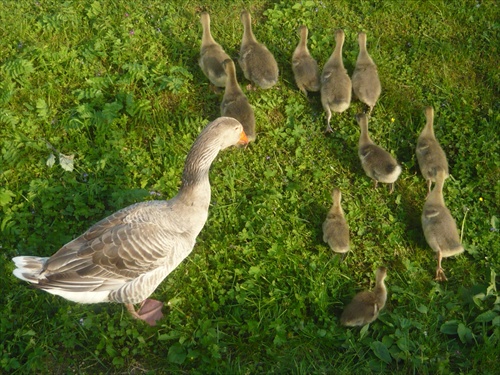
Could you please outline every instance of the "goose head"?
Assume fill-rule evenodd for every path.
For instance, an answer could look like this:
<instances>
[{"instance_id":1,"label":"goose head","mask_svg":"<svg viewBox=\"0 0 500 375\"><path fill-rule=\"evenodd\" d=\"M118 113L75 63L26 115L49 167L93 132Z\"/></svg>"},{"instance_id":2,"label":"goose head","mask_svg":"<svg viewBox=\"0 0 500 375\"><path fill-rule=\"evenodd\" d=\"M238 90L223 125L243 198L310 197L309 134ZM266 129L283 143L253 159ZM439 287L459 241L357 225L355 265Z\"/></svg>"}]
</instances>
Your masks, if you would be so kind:
<instances>
[{"instance_id":1,"label":"goose head","mask_svg":"<svg viewBox=\"0 0 500 375\"><path fill-rule=\"evenodd\" d=\"M237 120L231 117L220 117L214 121L213 120L212 126L206 128L207 136L214 139L218 142L218 147L221 151L231 146L239 145L243 145L243 146L248 144L248 140L247 136L244 131L241 123Z\"/></svg>"}]
</instances>

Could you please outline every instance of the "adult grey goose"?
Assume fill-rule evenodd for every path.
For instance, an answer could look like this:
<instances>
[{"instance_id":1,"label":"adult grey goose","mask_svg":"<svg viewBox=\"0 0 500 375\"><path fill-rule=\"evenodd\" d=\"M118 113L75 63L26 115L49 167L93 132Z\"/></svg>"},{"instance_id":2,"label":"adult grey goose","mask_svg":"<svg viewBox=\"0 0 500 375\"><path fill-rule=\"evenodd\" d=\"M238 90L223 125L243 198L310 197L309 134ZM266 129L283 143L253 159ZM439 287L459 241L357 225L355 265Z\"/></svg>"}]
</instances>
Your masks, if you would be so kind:
<instances>
[{"instance_id":1,"label":"adult grey goose","mask_svg":"<svg viewBox=\"0 0 500 375\"><path fill-rule=\"evenodd\" d=\"M352 76L352 86L355 96L362 102L368 105L369 109L368 115L370 115L381 93L381 85L378 74L377 67L367 50L366 45L366 33L362 32L358 34L359 53L357 59L355 69Z\"/></svg>"},{"instance_id":2,"label":"adult grey goose","mask_svg":"<svg viewBox=\"0 0 500 375\"><path fill-rule=\"evenodd\" d=\"M461 243L456 223L445 204L443 194L443 189L445 178L445 170L439 169L436 175L436 182L434 188L428 196L424 205L421 220L425 238L430 247L436 252L438 263L436 270L435 280L440 281L446 281L447 279L441 264L442 258L457 255L463 252L464 248Z\"/></svg>"},{"instance_id":3,"label":"adult grey goose","mask_svg":"<svg viewBox=\"0 0 500 375\"><path fill-rule=\"evenodd\" d=\"M350 238L349 233L349 229L341 204L341 191L337 188L335 188L332 193L332 205L322 226L323 234L323 241L329 244L329 245L333 252L344 254L348 252L350 248L349 240Z\"/></svg>"},{"instance_id":4,"label":"adult grey goose","mask_svg":"<svg viewBox=\"0 0 500 375\"><path fill-rule=\"evenodd\" d=\"M352 93L352 85L351 80L347 73L347 71L344 67L342 56L342 50L345 38L344 31L340 29L335 31L335 37L336 45L334 50L330 57L324 66L321 77L321 102L327 116L327 125L326 132L333 132L330 123L332 115L332 111L341 113L348 109L350 105Z\"/></svg>"},{"instance_id":5,"label":"adult grey goose","mask_svg":"<svg viewBox=\"0 0 500 375\"><path fill-rule=\"evenodd\" d=\"M217 87L222 88L225 86L227 76L223 67L223 61L229 58L229 57L220 45L212 37L210 29L210 17L207 12L203 12L200 17L200 21L202 25L203 30L199 64L203 72L209 79L212 84Z\"/></svg>"},{"instance_id":6,"label":"adult grey goose","mask_svg":"<svg viewBox=\"0 0 500 375\"><path fill-rule=\"evenodd\" d=\"M50 257L20 256L13 258L17 268L13 271L15 276L30 283L37 288L78 303L120 302L125 304L132 315L152 325L163 316L161 312L162 303L148 298L162 281L168 275L190 254L195 244L196 238L206 222L211 195L209 176L209 168L219 152L227 147L248 142L242 126L235 118L221 117L208 124L197 138L187 156L182 176L182 182L178 195L167 201L161 200L142 202L124 208L95 224L84 233L64 246ZM142 303L141 308L137 312L132 304Z\"/></svg>"},{"instance_id":7,"label":"adult grey goose","mask_svg":"<svg viewBox=\"0 0 500 375\"><path fill-rule=\"evenodd\" d=\"M246 96L241 89L237 80L235 65L231 59L227 59L223 63L227 76L226 84L223 99L221 103L221 116L234 117L242 124L249 141L253 141L256 139L255 126L255 119L254 112Z\"/></svg>"},{"instance_id":8,"label":"adult grey goose","mask_svg":"<svg viewBox=\"0 0 500 375\"><path fill-rule=\"evenodd\" d=\"M423 176L427 182L427 195L430 194L432 182L436 182L436 177L438 170L443 170L446 179L449 175L449 169L446 155L435 136L433 127L434 117L434 112L433 107L429 106L425 108L426 124L423 129L417 140L416 153L419 167Z\"/></svg>"},{"instance_id":9,"label":"adult grey goose","mask_svg":"<svg viewBox=\"0 0 500 375\"><path fill-rule=\"evenodd\" d=\"M320 90L320 81L318 65L316 60L311 55L308 49L307 44L308 30L307 26L303 25L299 27L300 39L298 44L292 56L292 68L297 86L303 92L306 97L307 95L307 91L316 92Z\"/></svg>"},{"instance_id":10,"label":"adult grey goose","mask_svg":"<svg viewBox=\"0 0 500 375\"><path fill-rule=\"evenodd\" d=\"M360 126L361 132L358 147L358 154L363 168L366 174L374 180L374 185L376 189L378 182L388 183L390 186L390 193L392 193L394 189L394 183L397 179L402 171L401 167L392 155L381 147L375 144L370 138L368 130L368 119L366 114L362 113L355 116Z\"/></svg>"},{"instance_id":11,"label":"adult grey goose","mask_svg":"<svg viewBox=\"0 0 500 375\"><path fill-rule=\"evenodd\" d=\"M363 326L374 321L378 318L380 311L384 308L387 298L387 290L384 281L387 274L387 269L384 267L379 267L376 271L376 281L375 288L371 291L363 291L355 295L352 301L345 308L341 316L341 324L345 326Z\"/></svg>"},{"instance_id":12,"label":"adult grey goose","mask_svg":"<svg viewBox=\"0 0 500 375\"><path fill-rule=\"evenodd\" d=\"M264 44L258 42L253 33L251 22L251 16L249 12L245 10L241 14L240 18L244 28L238 61L245 77L252 82L264 89L268 89L276 84L278 80L279 71L277 63L273 55Z\"/></svg>"}]
</instances>

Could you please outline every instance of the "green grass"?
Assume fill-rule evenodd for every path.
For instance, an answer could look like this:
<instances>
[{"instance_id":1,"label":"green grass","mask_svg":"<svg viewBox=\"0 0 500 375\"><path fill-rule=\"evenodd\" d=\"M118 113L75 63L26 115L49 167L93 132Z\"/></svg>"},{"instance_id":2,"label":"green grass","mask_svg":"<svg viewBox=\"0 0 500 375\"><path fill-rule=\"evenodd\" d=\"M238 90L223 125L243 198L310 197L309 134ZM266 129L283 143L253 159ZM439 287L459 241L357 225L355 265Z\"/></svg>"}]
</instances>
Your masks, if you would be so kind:
<instances>
[{"instance_id":1,"label":"green grass","mask_svg":"<svg viewBox=\"0 0 500 375\"><path fill-rule=\"evenodd\" d=\"M335 1L254 1L234 4L219 0L208 6L187 0L181 8L175 1L3 1L0 49L0 328L0 373L131 373L253 374L258 373L347 373L492 374L497 371L500 342L499 249L500 160L499 155L499 7L495 1ZM233 149L221 153L211 169L212 203L207 223L191 255L159 287L153 297L167 302L165 317L156 328L132 320L120 304L79 305L31 288L11 275L14 255L48 256L100 219L129 204L150 199L168 199L176 194L186 153L202 128L219 115L220 95L213 94L197 63L201 36L200 11L210 11L213 36L236 59L243 30L238 17L244 6L252 12L256 37L274 53L280 67L280 81L273 90L245 91L255 111L258 139L245 150ZM324 136L325 118L317 93L304 98L294 84L290 57L298 40L297 27L304 22L310 29L310 51L322 66L333 50L335 28L345 29L344 62L351 75L358 52L356 34L362 30L368 32L368 48L379 69L383 91L370 122L372 138L395 155L404 169L392 196L384 186L374 191L357 158L358 127L353 117L363 107L355 100L346 113L332 117L333 135ZM424 121L423 106L434 105L436 134L448 156L452 176L445 184L445 200L461 230L466 253L443 261L449 281L440 285L433 281L436 261L424 238L419 220L427 188L417 166L414 148ZM357 291L373 287L375 267L388 266L389 302L378 320L363 329L345 329L338 322L343 307ZM332 187L340 187L352 238L352 251L342 263L322 241L321 224L331 203ZM74 156L73 170L59 156ZM240 85L248 84L238 66Z\"/></svg>"}]
</instances>

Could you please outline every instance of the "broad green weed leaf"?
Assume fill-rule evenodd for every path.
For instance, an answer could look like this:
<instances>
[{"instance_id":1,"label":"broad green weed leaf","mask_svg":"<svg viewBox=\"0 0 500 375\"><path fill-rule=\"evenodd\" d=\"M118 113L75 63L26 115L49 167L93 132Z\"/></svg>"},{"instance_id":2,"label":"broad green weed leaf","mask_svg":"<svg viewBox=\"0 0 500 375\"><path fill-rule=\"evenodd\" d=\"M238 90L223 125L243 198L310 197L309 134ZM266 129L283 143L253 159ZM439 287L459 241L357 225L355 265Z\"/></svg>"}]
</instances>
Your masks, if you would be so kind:
<instances>
[{"instance_id":1,"label":"broad green weed leaf","mask_svg":"<svg viewBox=\"0 0 500 375\"><path fill-rule=\"evenodd\" d=\"M489 310L477 316L475 320L477 322L483 323L492 321L498 314L495 312L491 310Z\"/></svg>"},{"instance_id":2,"label":"broad green weed leaf","mask_svg":"<svg viewBox=\"0 0 500 375\"><path fill-rule=\"evenodd\" d=\"M492 324L495 327L500 327L500 316L497 316L493 319Z\"/></svg>"},{"instance_id":3,"label":"broad green weed leaf","mask_svg":"<svg viewBox=\"0 0 500 375\"><path fill-rule=\"evenodd\" d=\"M466 343L471 341L473 337L472 331L466 326L462 323L459 323L458 327L457 328L457 332L462 343Z\"/></svg>"},{"instance_id":4,"label":"broad green weed leaf","mask_svg":"<svg viewBox=\"0 0 500 375\"><path fill-rule=\"evenodd\" d=\"M366 335L370 326L370 324L366 324L365 327L364 325L360 331L360 339L364 338Z\"/></svg>"},{"instance_id":5,"label":"broad green weed leaf","mask_svg":"<svg viewBox=\"0 0 500 375\"><path fill-rule=\"evenodd\" d=\"M260 274L261 271L259 266L251 266L249 270L249 274L252 275L256 276Z\"/></svg>"},{"instance_id":6,"label":"broad green weed leaf","mask_svg":"<svg viewBox=\"0 0 500 375\"><path fill-rule=\"evenodd\" d=\"M391 363L392 359L390 353L388 349L382 342L379 341L375 341L370 344L371 348L376 356L383 361L388 364Z\"/></svg>"},{"instance_id":7,"label":"broad green weed leaf","mask_svg":"<svg viewBox=\"0 0 500 375\"><path fill-rule=\"evenodd\" d=\"M459 326L459 321L457 320L450 320L452 321L448 321L441 325L440 330L442 333L450 335L453 335L457 334L458 324Z\"/></svg>"},{"instance_id":8,"label":"broad green weed leaf","mask_svg":"<svg viewBox=\"0 0 500 375\"><path fill-rule=\"evenodd\" d=\"M177 343L175 343L169 348L167 357L168 361L173 363L180 364L184 363L184 362L186 358L187 354L184 348L181 344Z\"/></svg>"},{"instance_id":9,"label":"broad green weed leaf","mask_svg":"<svg viewBox=\"0 0 500 375\"><path fill-rule=\"evenodd\" d=\"M13 197L15 197L15 195L12 191L4 189L1 189L0 192L0 206L5 206L11 202Z\"/></svg>"},{"instance_id":10,"label":"broad green weed leaf","mask_svg":"<svg viewBox=\"0 0 500 375\"><path fill-rule=\"evenodd\" d=\"M417 308L417 310L423 314L427 314L428 310L428 308L427 307L423 305L419 305Z\"/></svg>"}]
</instances>

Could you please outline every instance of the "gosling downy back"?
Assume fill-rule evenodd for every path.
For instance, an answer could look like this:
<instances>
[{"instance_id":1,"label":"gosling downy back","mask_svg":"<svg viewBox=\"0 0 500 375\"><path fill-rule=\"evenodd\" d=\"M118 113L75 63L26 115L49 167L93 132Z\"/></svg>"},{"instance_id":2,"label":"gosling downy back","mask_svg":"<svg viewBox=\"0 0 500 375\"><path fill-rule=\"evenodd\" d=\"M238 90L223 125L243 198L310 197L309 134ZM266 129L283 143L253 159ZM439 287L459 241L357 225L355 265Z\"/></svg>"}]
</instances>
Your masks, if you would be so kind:
<instances>
[{"instance_id":1,"label":"gosling downy back","mask_svg":"<svg viewBox=\"0 0 500 375\"><path fill-rule=\"evenodd\" d=\"M321 101L327 116L327 132L332 132L330 122L332 115L332 111L340 113L346 111L350 105L352 92L352 87L351 80L343 64L342 55L342 50L345 37L343 30L336 30L335 35L336 45L334 51L325 65L321 77Z\"/></svg>"},{"instance_id":2,"label":"gosling downy back","mask_svg":"<svg viewBox=\"0 0 500 375\"><path fill-rule=\"evenodd\" d=\"M375 181L375 188L379 182L390 184L390 194L393 190L393 184L398 178L402 170L400 166L392 155L381 147L375 144L370 138L368 130L368 119L366 114L358 114L356 117L361 129L358 148L358 154L363 168L366 174Z\"/></svg>"},{"instance_id":3,"label":"gosling downy back","mask_svg":"<svg viewBox=\"0 0 500 375\"><path fill-rule=\"evenodd\" d=\"M441 267L441 258L457 255L463 252L464 248L461 243L459 234L456 223L445 204L443 194L443 189L445 178L445 172L440 169L436 175L436 183L432 191L428 196L424 205L421 218L424 235L429 246L437 253L438 259L438 266L436 270L436 280L441 281L447 280L444 271Z\"/></svg>"},{"instance_id":4,"label":"gosling downy back","mask_svg":"<svg viewBox=\"0 0 500 375\"><path fill-rule=\"evenodd\" d=\"M226 82L226 74L222 65L223 61L230 58L223 49L220 44L216 43L211 34L210 27L210 17L207 12L203 12L200 17L200 21L203 27L203 31L199 64L203 72L209 79L212 84L217 87L224 87Z\"/></svg>"},{"instance_id":5,"label":"gosling downy back","mask_svg":"<svg viewBox=\"0 0 500 375\"><path fill-rule=\"evenodd\" d=\"M332 191L332 199L333 203L322 226L323 232L323 241L329 244L330 248L337 253L344 253L348 252L350 248L349 241L349 228L345 218L341 203L341 191L337 188Z\"/></svg>"},{"instance_id":6,"label":"gosling downy back","mask_svg":"<svg viewBox=\"0 0 500 375\"><path fill-rule=\"evenodd\" d=\"M238 83L234 63L231 59L226 59L223 64L227 77L224 96L221 105L221 116L232 117L236 119L242 124L249 141L254 141L256 137L255 130L255 121L254 112L246 96L241 89Z\"/></svg>"},{"instance_id":7,"label":"gosling downy back","mask_svg":"<svg viewBox=\"0 0 500 375\"><path fill-rule=\"evenodd\" d=\"M436 177L438 170L443 170L446 179L449 175L449 170L446 155L435 136L433 127L434 115L433 107L425 107L426 124L417 140L416 153L418 162L422 175L427 180L428 193L429 195L432 183L436 181Z\"/></svg>"},{"instance_id":8,"label":"gosling downy back","mask_svg":"<svg viewBox=\"0 0 500 375\"><path fill-rule=\"evenodd\" d=\"M253 34L251 22L251 16L249 12L243 11L240 17L244 27L244 31L241 44L239 60L238 60L246 78L263 89L267 89L275 85L278 80L279 71L277 63L272 53L263 44L258 42Z\"/></svg>"},{"instance_id":9,"label":"gosling downy back","mask_svg":"<svg viewBox=\"0 0 500 375\"><path fill-rule=\"evenodd\" d=\"M359 52L355 68L352 77L352 85L355 96L362 102L369 106L369 113L370 115L381 93L381 84L379 78L376 64L374 63L367 50L366 45L366 33L362 32L358 34Z\"/></svg>"},{"instance_id":10,"label":"gosling downy back","mask_svg":"<svg viewBox=\"0 0 500 375\"><path fill-rule=\"evenodd\" d=\"M357 294L344 310L341 316L341 324L345 326L363 326L374 321L378 318L380 311L384 308L387 298L387 290L384 281L387 274L387 269L384 267L379 267L376 272L376 283L375 288L371 291L364 291Z\"/></svg>"},{"instance_id":11,"label":"gosling downy back","mask_svg":"<svg viewBox=\"0 0 500 375\"><path fill-rule=\"evenodd\" d=\"M320 90L320 82L318 65L315 59L311 55L308 49L307 44L308 31L307 26L303 25L299 27L300 40L292 56L292 68L297 86L307 97L307 91L316 92Z\"/></svg>"}]
</instances>

